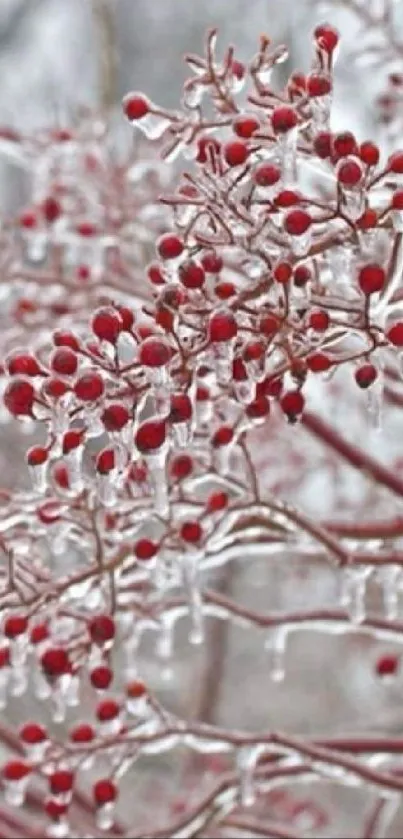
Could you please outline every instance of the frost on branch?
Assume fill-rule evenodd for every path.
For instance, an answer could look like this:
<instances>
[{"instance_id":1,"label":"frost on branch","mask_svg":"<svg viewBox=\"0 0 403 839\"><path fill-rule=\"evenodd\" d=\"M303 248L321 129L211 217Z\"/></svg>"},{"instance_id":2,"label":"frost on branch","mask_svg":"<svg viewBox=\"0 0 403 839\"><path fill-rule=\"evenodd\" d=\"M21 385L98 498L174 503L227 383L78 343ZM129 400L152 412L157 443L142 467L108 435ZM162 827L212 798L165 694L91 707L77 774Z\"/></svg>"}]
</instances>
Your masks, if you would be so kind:
<instances>
[{"instance_id":1,"label":"frost on branch","mask_svg":"<svg viewBox=\"0 0 403 839\"><path fill-rule=\"evenodd\" d=\"M163 826L164 835L189 837L234 828L259 832L259 806L279 783L312 782L377 791L381 804L393 802L403 786L391 756L402 751L400 741L379 738L293 737L267 728L256 733L189 719L167 709L141 671L143 639L152 634L163 678L170 680L178 623L184 620L190 644L202 646L212 617L261 632L273 683L286 681L288 638L308 628L331 634L365 632L376 639L400 641L403 625L396 619L401 571L402 520L390 518L390 502L378 501L387 521L326 521L289 501L293 475L262 466L267 450L280 446L293 466L291 437L306 446L303 429L394 496L403 497L403 481L312 413L315 386L331 399L339 371L345 371L352 393L368 395L368 411L378 420L384 398L399 400L390 384L398 379L403 329L399 316L403 198L403 151L393 152L385 161L372 141L358 142L350 132L334 135L329 128L337 32L325 24L315 30L313 63L309 74L293 73L283 91L273 88L276 66L288 56L265 37L248 67L237 60L231 48L219 62L214 31L208 35L205 55L186 58L193 75L185 84L181 112L164 111L140 93L129 93L122 104L127 119L149 139L161 141L164 161L185 160L176 190L161 199L173 222L156 239L153 260L144 270L144 288L125 288L125 298L97 301L85 328L76 328L74 311L52 334L52 347L38 335L28 349L6 355L4 404L12 416L35 421L43 439L26 453L33 491L1 498L3 646L0 651L0 699L3 706L30 691L51 711L51 725L29 720L19 734L25 757L8 761L2 771L7 802L20 807L31 782L45 782L49 835L67 836L78 787L90 786L98 832L114 834L120 781L138 759L183 749L206 756L224 753L225 771ZM248 608L215 586L217 570L236 564L296 555L318 567L329 564L340 588L332 608L259 611ZM383 598L381 618L367 614L367 583L374 580ZM379 679L390 678L399 671L397 656L387 653L374 668ZM95 261L105 253L104 236L84 228ZM69 244L57 251L59 270L71 267ZM114 261L108 268L109 289L120 274ZM120 228L115 232L118 254L125 234ZM161 836L159 825L151 824L147 836ZM275 825L266 823L265 835L279 835ZM130 226L130 234L137 243L140 233Z\"/></svg>"}]
</instances>

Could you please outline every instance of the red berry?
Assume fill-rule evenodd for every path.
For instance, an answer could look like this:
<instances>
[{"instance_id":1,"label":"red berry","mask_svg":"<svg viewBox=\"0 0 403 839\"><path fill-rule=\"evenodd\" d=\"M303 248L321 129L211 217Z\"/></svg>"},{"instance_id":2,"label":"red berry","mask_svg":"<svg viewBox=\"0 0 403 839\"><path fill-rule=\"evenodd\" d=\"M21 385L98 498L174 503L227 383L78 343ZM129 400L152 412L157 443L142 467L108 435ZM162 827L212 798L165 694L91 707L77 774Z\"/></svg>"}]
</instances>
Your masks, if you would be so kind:
<instances>
[{"instance_id":1,"label":"red berry","mask_svg":"<svg viewBox=\"0 0 403 839\"><path fill-rule=\"evenodd\" d=\"M196 521L187 521L182 524L180 531L181 538L186 542L193 543L198 543L202 538L203 533L201 525Z\"/></svg>"},{"instance_id":2,"label":"red berry","mask_svg":"<svg viewBox=\"0 0 403 839\"><path fill-rule=\"evenodd\" d=\"M157 246L158 252L161 258L166 260L178 258L182 253L184 249L184 243L179 237L173 234L167 234L159 238Z\"/></svg>"},{"instance_id":3,"label":"red berry","mask_svg":"<svg viewBox=\"0 0 403 839\"><path fill-rule=\"evenodd\" d=\"M356 222L358 228L363 230L367 230L377 226L378 218L376 211L370 208L367 208L362 215Z\"/></svg>"},{"instance_id":4,"label":"red berry","mask_svg":"<svg viewBox=\"0 0 403 839\"><path fill-rule=\"evenodd\" d=\"M247 159L248 155L248 148L246 144L241 141L234 141L227 143L224 147L224 156L225 160L229 166L233 167L243 165Z\"/></svg>"},{"instance_id":5,"label":"red berry","mask_svg":"<svg viewBox=\"0 0 403 839\"><path fill-rule=\"evenodd\" d=\"M91 619L88 627L91 638L93 642L101 646L107 642L111 641L115 636L115 622L111 616L103 614L95 616Z\"/></svg>"},{"instance_id":6,"label":"red berry","mask_svg":"<svg viewBox=\"0 0 403 839\"><path fill-rule=\"evenodd\" d=\"M61 507L59 501L54 499L50 499L45 501L38 507L37 512L38 517L41 522L46 525L54 523L58 521L62 518L61 513Z\"/></svg>"},{"instance_id":7,"label":"red berry","mask_svg":"<svg viewBox=\"0 0 403 839\"><path fill-rule=\"evenodd\" d=\"M59 330L53 333L53 343L57 346L63 346L68 347L74 351L79 351L80 347L79 342L76 337L72 332L64 331Z\"/></svg>"},{"instance_id":8,"label":"red berry","mask_svg":"<svg viewBox=\"0 0 403 839\"><path fill-rule=\"evenodd\" d=\"M93 787L93 794L96 804L99 806L115 801L118 795L118 788L111 780L107 779L103 779L96 782Z\"/></svg>"},{"instance_id":9,"label":"red berry","mask_svg":"<svg viewBox=\"0 0 403 839\"><path fill-rule=\"evenodd\" d=\"M252 419L258 419L264 417L268 415L270 411L270 403L265 395L258 395L252 402L247 405L245 410L248 417Z\"/></svg>"},{"instance_id":10,"label":"red berry","mask_svg":"<svg viewBox=\"0 0 403 839\"><path fill-rule=\"evenodd\" d=\"M321 132L314 138L314 149L318 157L322 159L327 159L330 157L332 149L332 134L329 132Z\"/></svg>"},{"instance_id":11,"label":"red berry","mask_svg":"<svg viewBox=\"0 0 403 839\"><path fill-rule=\"evenodd\" d=\"M98 690L106 690L110 685L112 681L113 676L112 672L110 668L106 666L100 665L92 670L90 674L90 679L92 686Z\"/></svg>"},{"instance_id":12,"label":"red berry","mask_svg":"<svg viewBox=\"0 0 403 839\"><path fill-rule=\"evenodd\" d=\"M115 403L108 406L103 412L101 418L106 430L110 432L118 432L122 430L128 422L130 418L129 410L123 405L119 403Z\"/></svg>"},{"instance_id":13,"label":"red berry","mask_svg":"<svg viewBox=\"0 0 403 839\"><path fill-rule=\"evenodd\" d=\"M201 262L206 273L210 273L215 274L219 273L223 267L223 261L221 257L214 251L209 251L203 255L201 259Z\"/></svg>"},{"instance_id":14,"label":"red berry","mask_svg":"<svg viewBox=\"0 0 403 839\"><path fill-rule=\"evenodd\" d=\"M358 276L358 282L362 292L367 295L379 292L383 289L386 279L386 275L384 269L379 265L375 263L364 265L360 270Z\"/></svg>"},{"instance_id":15,"label":"red berry","mask_svg":"<svg viewBox=\"0 0 403 839\"><path fill-rule=\"evenodd\" d=\"M312 73L307 76L307 80L306 87L308 95L313 98L321 97L329 94L332 89L332 83L331 79L327 74L319 73Z\"/></svg>"},{"instance_id":16,"label":"red berry","mask_svg":"<svg viewBox=\"0 0 403 839\"><path fill-rule=\"evenodd\" d=\"M397 672L399 668L400 662L398 655L384 655L379 658L376 663L376 672L378 676L394 676Z\"/></svg>"},{"instance_id":17,"label":"red berry","mask_svg":"<svg viewBox=\"0 0 403 839\"><path fill-rule=\"evenodd\" d=\"M4 393L4 403L9 412L15 416L31 416L35 396L35 392L31 383L21 378L17 378L8 383Z\"/></svg>"},{"instance_id":18,"label":"red berry","mask_svg":"<svg viewBox=\"0 0 403 839\"><path fill-rule=\"evenodd\" d=\"M150 264L147 270L147 276L149 281L154 285L165 285L165 279L160 265L156 264Z\"/></svg>"},{"instance_id":19,"label":"red berry","mask_svg":"<svg viewBox=\"0 0 403 839\"><path fill-rule=\"evenodd\" d=\"M295 127L298 122L298 118L297 114L293 108L285 106L281 106L274 109L271 116L271 122L274 133L279 134L286 133Z\"/></svg>"},{"instance_id":20,"label":"red berry","mask_svg":"<svg viewBox=\"0 0 403 839\"><path fill-rule=\"evenodd\" d=\"M119 715L120 709L119 703L112 699L108 699L103 701L99 703L97 707L96 712L97 717L100 722L105 722L114 719Z\"/></svg>"},{"instance_id":21,"label":"red berry","mask_svg":"<svg viewBox=\"0 0 403 839\"><path fill-rule=\"evenodd\" d=\"M369 141L361 143L359 150L360 160L361 158L362 162L368 166L375 166L378 164L380 155L378 146L373 143Z\"/></svg>"},{"instance_id":22,"label":"red berry","mask_svg":"<svg viewBox=\"0 0 403 839\"><path fill-rule=\"evenodd\" d=\"M391 155L388 161L388 170L396 174L403 174L403 151L398 151Z\"/></svg>"},{"instance_id":23,"label":"red berry","mask_svg":"<svg viewBox=\"0 0 403 839\"><path fill-rule=\"evenodd\" d=\"M0 669L4 667L6 667L10 665L10 651L9 647L0 647Z\"/></svg>"},{"instance_id":24,"label":"red berry","mask_svg":"<svg viewBox=\"0 0 403 839\"><path fill-rule=\"evenodd\" d=\"M169 419L171 423L178 423L190 421L193 412L191 400L187 394L180 393L171 395Z\"/></svg>"},{"instance_id":25,"label":"red berry","mask_svg":"<svg viewBox=\"0 0 403 839\"><path fill-rule=\"evenodd\" d=\"M229 299L236 294L236 289L233 283L229 282L220 282L215 285L214 292L218 299L225 301Z\"/></svg>"},{"instance_id":26,"label":"red berry","mask_svg":"<svg viewBox=\"0 0 403 839\"><path fill-rule=\"evenodd\" d=\"M68 490L70 487L70 482L68 470L66 466L62 463L60 463L55 465L52 474L53 479L58 486L62 489Z\"/></svg>"},{"instance_id":27,"label":"red berry","mask_svg":"<svg viewBox=\"0 0 403 839\"><path fill-rule=\"evenodd\" d=\"M350 158L341 161L337 171L337 176L339 183L346 187L353 187L360 183L363 175L362 165L357 160Z\"/></svg>"},{"instance_id":28,"label":"red berry","mask_svg":"<svg viewBox=\"0 0 403 839\"><path fill-rule=\"evenodd\" d=\"M307 357L306 362L308 369L314 372L318 373L327 371L332 365L332 363L328 356L321 352L317 352L311 354Z\"/></svg>"},{"instance_id":29,"label":"red berry","mask_svg":"<svg viewBox=\"0 0 403 839\"><path fill-rule=\"evenodd\" d=\"M292 265L285 261L281 261L276 264L273 271L273 276L276 281L281 284L287 284L290 279L292 275Z\"/></svg>"},{"instance_id":30,"label":"red berry","mask_svg":"<svg viewBox=\"0 0 403 839\"><path fill-rule=\"evenodd\" d=\"M258 361L264 356L265 352L265 345L262 341L254 340L255 341L250 341L244 345L243 352L243 357L246 362Z\"/></svg>"},{"instance_id":31,"label":"red berry","mask_svg":"<svg viewBox=\"0 0 403 839\"><path fill-rule=\"evenodd\" d=\"M63 436L62 445L62 450L64 455L69 453L81 445L82 445L83 441L84 431L81 429L67 431Z\"/></svg>"},{"instance_id":32,"label":"red berry","mask_svg":"<svg viewBox=\"0 0 403 839\"><path fill-rule=\"evenodd\" d=\"M146 97L139 93L130 93L125 96L123 100L123 109L126 116L130 122L136 121L141 119L148 115L150 111L150 104Z\"/></svg>"},{"instance_id":33,"label":"red berry","mask_svg":"<svg viewBox=\"0 0 403 839\"><path fill-rule=\"evenodd\" d=\"M324 332L328 328L330 320L328 313L324 310L317 309L312 311L309 316L309 326L316 331L320 332Z\"/></svg>"},{"instance_id":34,"label":"red berry","mask_svg":"<svg viewBox=\"0 0 403 839\"><path fill-rule=\"evenodd\" d=\"M334 161L336 161L342 158L357 154L358 150L356 139L352 132L348 131L335 135L332 140Z\"/></svg>"},{"instance_id":35,"label":"red berry","mask_svg":"<svg viewBox=\"0 0 403 839\"><path fill-rule=\"evenodd\" d=\"M373 364L367 363L356 369L355 374L355 379L357 384L360 388L365 389L371 386L376 379L378 375L377 370Z\"/></svg>"},{"instance_id":36,"label":"red berry","mask_svg":"<svg viewBox=\"0 0 403 839\"><path fill-rule=\"evenodd\" d=\"M272 186L278 182L281 176L280 169L276 165L268 163L263 163L256 167L253 173L253 179L255 184L261 187L268 187Z\"/></svg>"},{"instance_id":37,"label":"red berry","mask_svg":"<svg viewBox=\"0 0 403 839\"><path fill-rule=\"evenodd\" d=\"M70 668L70 663L68 655L65 649L58 647L54 647L46 650L41 657L41 665L43 670L48 677L58 677L68 672Z\"/></svg>"},{"instance_id":38,"label":"red berry","mask_svg":"<svg viewBox=\"0 0 403 839\"><path fill-rule=\"evenodd\" d=\"M32 722L25 724L20 730L19 735L20 739L26 744L31 745L37 744L43 742L47 739L47 733L45 728L39 724Z\"/></svg>"},{"instance_id":39,"label":"red berry","mask_svg":"<svg viewBox=\"0 0 403 839\"><path fill-rule=\"evenodd\" d=\"M27 353L18 351L14 351L6 357L5 364L6 369L10 375L36 376L40 374L41 369L35 357Z\"/></svg>"},{"instance_id":40,"label":"red berry","mask_svg":"<svg viewBox=\"0 0 403 839\"><path fill-rule=\"evenodd\" d=\"M386 334L389 341L396 347L403 347L403 322L397 322L388 329Z\"/></svg>"},{"instance_id":41,"label":"red berry","mask_svg":"<svg viewBox=\"0 0 403 839\"><path fill-rule=\"evenodd\" d=\"M110 473L115 467L116 463L115 450L110 448L105 448L97 455L96 462L96 469L99 474L105 475Z\"/></svg>"},{"instance_id":42,"label":"red berry","mask_svg":"<svg viewBox=\"0 0 403 839\"><path fill-rule=\"evenodd\" d=\"M162 367L168 364L172 356L172 350L170 345L164 338L149 337L140 345L139 356L140 363L147 367L154 368Z\"/></svg>"},{"instance_id":43,"label":"red berry","mask_svg":"<svg viewBox=\"0 0 403 839\"><path fill-rule=\"evenodd\" d=\"M44 810L47 816L54 821L57 822L68 812L68 803L59 801L59 800L50 799L45 802L44 806Z\"/></svg>"},{"instance_id":44,"label":"red berry","mask_svg":"<svg viewBox=\"0 0 403 839\"><path fill-rule=\"evenodd\" d=\"M279 192L274 201L276 206L282 208L286 208L300 204L301 200L301 195L293 190L287 189Z\"/></svg>"},{"instance_id":45,"label":"red berry","mask_svg":"<svg viewBox=\"0 0 403 839\"><path fill-rule=\"evenodd\" d=\"M316 27L314 31L314 37L319 47L327 53L330 54L334 51L339 41L339 34L335 28L328 24L323 24Z\"/></svg>"},{"instance_id":46,"label":"red berry","mask_svg":"<svg viewBox=\"0 0 403 839\"><path fill-rule=\"evenodd\" d=\"M86 402L94 402L102 396L104 392L104 382L102 376L96 372L88 372L79 377L74 387L75 396L81 401Z\"/></svg>"},{"instance_id":47,"label":"red berry","mask_svg":"<svg viewBox=\"0 0 403 839\"><path fill-rule=\"evenodd\" d=\"M47 623L38 623L32 627L30 634L30 642L35 645L41 643L46 640L49 636L49 629Z\"/></svg>"},{"instance_id":48,"label":"red berry","mask_svg":"<svg viewBox=\"0 0 403 839\"><path fill-rule=\"evenodd\" d=\"M53 371L61 375L73 375L76 373L78 365L78 359L76 353L67 347L61 347L54 352L51 358L50 366Z\"/></svg>"},{"instance_id":49,"label":"red berry","mask_svg":"<svg viewBox=\"0 0 403 839\"><path fill-rule=\"evenodd\" d=\"M288 391L281 396L280 404L283 411L291 422L295 421L298 416L302 413L304 406L304 399L300 391Z\"/></svg>"},{"instance_id":50,"label":"red berry","mask_svg":"<svg viewBox=\"0 0 403 839\"><path fill-rule=\"evenodd\" d=\"M238 382L247 380L248 378L247 370L244 362L242 358L238 356L233 359L232 368L232 374L234 381Z\"/></svg>"},{"instance_id":51,"label":"red berry","mask_svg":"<svg viewBox=\"0 0 403 839\"><path fill-rule=\"evenodd\" d=\"M218 343L229 341L237 336L237 324L235 318L231 312L217 312L211 316L209 323L209 337L211 342Z\"/></svg>"},{"instance_id":52,"label":"red berry","mask_svg":"<svg viewBox=\"0 0 403 839\"><path fill-rule=\"evenodd\" d=\"M215 448L223 446L228 445L232 442L234 435L233 428L229 426L221 426L214 434L212 438L212 444Z\"/></svg>"},{"instance_id":53,"label":"red berry","mask_svg":"<svg viewBox=\"0 0 403 839\"><path fill-rule=\"evenodd\" d=\"M285 217L284 224L285 229L290 235L297 236L303 235L309 228L312 222L311 216L305 210L296 209L289 212Z\"/></svg>"},{"instance_id":54,"label":"red berry","mask_svg":"<svg viewBox=\"0 0 403 839\"><path fill-rule=\"evenodd\" d=\"M249 139L260 127L260 123L258 119L255 115L242 114L235 118L233 125L233 131L240 137L244 139Z\"/></svg>"},{"instance_id":55,"label":"red berry","mask_svg":"<svg viewBox=\"0 0 403 839\"><path fill-rule=\"evenodd\" d=\"M48 451L46 448L39 446L34 446L28 450L26 457L28 465L34 467L41 465L47 462L48 458Z\"/></svg>"},{"instance_id":56,"label":"red berry","mask_svg":"<svg viewBox=\"0 0 403 839\"><path fill-rule=\"evenodd\" d=\"M197 162L203 164L207 163L209 156L209 149L211 154L217 154L220 152L221 146L220 142L216 138L209 136L203 136L199 138L197 145L198 152L196 158ZM192 195L189 197L193 197Z\"/></svg>"},{"instance_id":57,"label":"red berry","mask_svg":"<svg viewBox=\"0 0 403 839\"><path fill-rule=\"evenodd\" d=\"M12 615L5 619L4 624L4 633L6 637L10 639L14 639L23 634L27 631L28 625L28 621L26 617L21 615Z\"/></svg>"},{"instance_id":58,"label":"red berry","mask_svg":"<svg viewBox=\"0 0 403 839\"><path fill-rule=\"evenodd\" d=\"M38 218L35 212L27 210L23 212L20 216L19 221L22 228L29 229L33 229L37 226L38 222Z\"/></svg>"},{"instance_id":59,"label":"red berry","mask_svg":"<svg viewBox=\"0 0 403 839\"><path fill-rule=\"evenodd\" d=\"M164 420L155 419L143 422L138 428L135 437L135 445L140 452L145 454L159 449L165 441L166 437L166 424Z\"/></svg>"},{"instance_id":60,"label":"red berry","mask_svg":"<svg viewBox=\"0 0 403 839\"><path fill-rule=\"evenodd\" d=\"M148 560L154 557L158 551L159 545L151 540L146 538L144 538L137 541L134 546L134 553L137 559L142 560Z\"/></svg>"},{"instance_id":61,"label":"red berry","mask_svg":"<svg viewBox=\"0 0 403 839\"><path fill-rule=\"evenodd\" d=\"M52 196L48 196L42 203L42 211L45 218L48 223L54 223L60 216L62 212L62 209L59 201Z\"/></svg>"},{"instance_id":62,"label":"red berry","mask_svg":"<svg viewBox=\"0 0 403 839\"><path fill-rule=\"evenodd\" d=\"M5 780L10 782L15 781L19 781L26 777L30 773L31 769L29 765L24 762L20 760L11 760L3 765L2 772L3 777Z\"/></svg>"},{"instance_id":63,"label":"red berry","mask_svg":"<svg viewBox=\"0 0 403 839\"><path fill-rule=\"evenodd\" d=\"M135 680L128 683L125 688L126 694L129 698L136 699L140 699L147 694L147 690L146 685L141 680Z\"/></svg>"},{"instance_id":64,"label":"red berry","mask_svg":"<svg viewBox=\"0 0 403 839\"><path fill-rule=\"evenodd\" d=\"M185 479L187 477L192 473L193 469L193 463L192 458L187 455L183 454L175 457L172 461L170 465L170 472L173 478L179 480Z\"/></svg>"},{"instance_id":65,"label":"red berry","mask_svg":"<svg viewBox=\"0 0 403 839\"><path fill-rule=\"evenodd\" d=\"M189 289L200 289L203 285L205 281L205 271L201 265L193 261L189 261L182 264L179 269L179 279L184 286Z\"/></svg>"},{"instance_id":66,"label":"red berry","mask_svg":"<svg viewBox=\"0 0 403 839\"><path fill-rule=\"evenodd\" d=\"M91 725L85 723L81 723L74 727L70 732L70 740L73 742L82 743L86 743L90 742L94 739L95 735L95 731Z\"/></svg>"},{"instance_id":67,"label":"red berry","mask_svg":"<svg viewBox=\"0 0 403 839\"><path fill-rule=\"evenodd\" d=\"M93 332L99 340L103 340L115 345L122 328L122 323L119 313L111 307L105 307L99 309L94 315L91 322L91 327Z\"/></svg>"},{"instance_id":68,"label":"red berry","mask_svg":"<svg viewBox=\"0 0 403 839\"><path fill-rule=\"evenodd\" d=\"M395 191L392 197L392 201L391 204L392 208L400 211L403 210L403 189L400 189Z\"/></svg>"},{"instance_id":69,"label":"red berry","mask_svg":"<svg viewBox=\"0 0 403 839\"><path fill-rule=\"evenodd\" d=\"M229 499L227 493L222 491L212 492L207 501L207 510L212 513L221 511L227 507Z\"/></svg>"},{"instance_id":70,"label":"red berry","mask_svg":"<svg viewBox=\"0 0 403 839\"><path fill-rule=\"evenodd\" d=\"M74 773L68 770L59 769L53 772L49 777L49 783L50 789L53 795L59 795L68 793L72 790L74 782Z\"/></svg>"},{"instance_id":71,"label":"red berry","mask_svg":"<svg viewBox=\"0 0 403 839\"><path fill-rule=\"evenodd\" d=\"M129 331L132 329L135 319L134 314L131 309L125 306L118 305L117 308L120 317L121 325L121 331Z\"/></svg>"},{"instance_id":72,"label":"red berry","mask_svg":"<svg viewBox=\"0 0 403 839\"><path fill-rule=\"evenodd\" d=\"M277 332L280 326L279 321L277 317L273 315L264 315L261 319L259 323L259 329L261 333L268 337L273 337Z\"/></svg>"}]
</instances>

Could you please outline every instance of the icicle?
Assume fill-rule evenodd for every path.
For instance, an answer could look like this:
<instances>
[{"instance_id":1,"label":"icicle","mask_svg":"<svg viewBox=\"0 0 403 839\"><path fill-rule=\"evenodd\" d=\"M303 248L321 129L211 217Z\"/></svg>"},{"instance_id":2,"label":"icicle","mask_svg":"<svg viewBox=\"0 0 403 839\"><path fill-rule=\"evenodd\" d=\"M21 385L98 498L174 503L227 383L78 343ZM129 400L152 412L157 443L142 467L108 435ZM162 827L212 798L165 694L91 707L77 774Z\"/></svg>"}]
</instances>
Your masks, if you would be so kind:
<instances>
[{"instance_id":1,"label":"icicle","mask_svg":"<svg viewBox=\"0 0 403 839\"><path fill-rule=\"evenodd\" d=\"M115 802L110 801L97 807L96 816L96 824L98 828L102 831L107 831L111 830L114 822L115 810Z\"/></svg>"},{"instance_id":2,"label":"icicle","mask_svg":"<svg viewBox=\"0 0 403 839\"><path fill-rule=\"evenodd\" d=\"M48 486L48 461L46 460L45 462L36 464L35 465L31 464L28 467L34 491L40 494L45 494Z\"/></svg>"},{"instance_id":3,"label":"icicle","mask_svg":"<svg viewBox=\"0 0 403 839\"><path fill-rule=\"evenodd\" d=\"M200 552L193 552L187 551L182 558L182 567L183 583L188 600L191 625L191 629L189 635L189 641L193 644L202 644L204 639L203 616L203 603L200 589L199 572L199 563L202 556Z\"/></svg>"},{"instance_id":4,"label":"icicle","mask_svg":"<svg viewBox=\"0 0 403 839\"><path fill-rule=\"evenodd\" d=\"M58 819L49 824L46 829L46 835L52 839L67 839L71 834L71 828L68 822L65 817L58 817Z\"/></svg>"},{"instance_id":5,"label":"icicle","mask_svg":"<svg viewBox=\"0 0 403 839\"><path fill-rule=\"evenodd\" d=\"M150 454L144 454L144 459L147 465L152 488L154 505L156 511L160 516L165 517L169 511L169 497L166 472L166 462L168 447L164 445L157 452Z\"/></svg>"},{"instance_id":6,"label":"icicle","mask_svg":"<svg viewBox=\"0 0 403 839\"><path fill-rule=\"evenodd\" d=\"M11 780L3 778L4 798L7 804L13 807L20 807L24 804L26 793L30 778L29 773L23 777L16 780Z\"/></svg>"},{"instance_id":7,"label":"icicle","mask_svg":"<svg viewBox=\"0 0 403 839\"><path fill-rule=\"evenodd\" d=\"M236 761L240 777L239 785L240 799L240 803L242 807L250 807L254 805L256 799L256 795L254 785L254 776L257 762L263 750L262 745L242 746L238 751Z\"/></svg>"},{"instance_id":8,"label":"icicle","mask_svg":"<svg viewBox=\"0 0 403 839\"><path fill-rule=\"evenodd\" d=\"M170 663L173 653L174 625L172 621L163 616L162 615L160 623L160 630L157 641L157 648L156 653L162 664L162 672L161 674L164 681L171 681L173 674L172 667Z\"/></svg>"},{"instance_id":9,"label":"icicle","mask_svg":"<svg viewBox=\"0 0 403 839\"><path fill-rule=\"evenodd\" d=\"M61 723L65 721L66 717L66 703L65 696L60 684L61 678L58 683L54 686L51 692L52 706L52 719L54 723Z\"/></svg>"},{"instance_id":10,"label":"icicle","mask_svg":"<svg viewBox=\"0 0 403 839\"><path fill-rule=\"evenodd\" d=\"M296 182L297 178L297 154L298 128L290 130L283 135L278 136L277 141L277 149L280 153L282 178L284 188Z\"/></svg>"},{"instance_id":11,"label":"icicle","mask_svg":"<svg viewBox=\"0 0 403 839\"><path fill-rule=\"evenodd\" d=\"M371 568L361 567L357 566L352 568L351 567L344 569L344 581L342 597L342 605L347 609L351 622L355 624L360 624L364 622L366 618L366 610L365 605L367 580L371 572Z\"/></svg>"},{"instance_id":12,"label":"icicle","mask_svg":"<svg viewBox=\"0 0 403 839\"><path fill-rule=\"evenodd\" d=\"M98 497L102 505L108 508L112 508L116 505L117 499L117 486L116 482L118 473L116 468L105 474L97 474L96 477L97 491Z\"/></svg>"},{"instance_id":13,"label":"icicle","mask_svg":"<svg viewBox=\"0 0 403 839\"><path fill-rule=\"evenodd\" d=\"M399 585L401 577L401 566L393 565L381 567L376 574L382 586L386 620L393 621L397 620L399 613Z\"/></svg>"},{"instance_id":14,"label":"icicle","mask_svg":"<svg viewBox=\"0 0 403 839\"><path fill-rule=\"evenodd\" d=\"M367 407L367 411L370 422L371 428L376 431L381 432L383 428L384 390L384 377L382 369L379 369L377 378L371 387L366 390Z\"/></svg>"},{"instance_id":15,"label":"icicle","mask_svg":"<svg viewBox=\"0 0 403 839\"><path fill-rule=\"evenodd\" d=\"M172 423L171 431L175 446L179 448L185 448L191 444L192 438L192 434L193 430L192 421L187 421L183 422Z\"/></svg>"},{"instance_id":16,"label":"icicle","mask_svg":"<svg viewBox=\"0 0 403 839\"><path fill-rule=\"evenodd\" d=\"M84 448L81 444L75 448L70 450L64 457L65 464L67 468L69 481L69 489L73 492L77 493L81 492L84 486L82 472L82 463Z\"/></svg>"},{"instance_id":17,"label":"icicle","mask_svg":"<svg viewBox=\"0 0 403 839\"><path fill-rule=\"evenodd\" d=\"M7 704L7 698L8 688L10 673L9 667L2 667L0 670L0 710L5 708Z\"/></svg>"},{"instance_id":18,"label":"icicle","mask_svg":"<svg viewBox=\"0 0 403 839\"><path fill-rule=\"evenodd\" d=\"M232 381L232 368L233 358L234 342L230 341L225 341L215 344L214 349L214 367L218 384L225 385Z\"/></svg>"},{"instance_id":19,"label":"icicle","mask_svg":"<svg viewBox=\"0 0 403 839\"><path fill-rule=\"evenodd\" d=\"M269 655L269 666L271 679L275 682L280 682L284 680L285 674L285 661L286 647L289 631L287 627L283 626L280 626L271 628L269 636L265 643L265 648Z\"/></svg>"}]
</instances>

